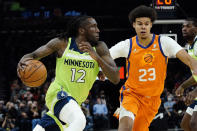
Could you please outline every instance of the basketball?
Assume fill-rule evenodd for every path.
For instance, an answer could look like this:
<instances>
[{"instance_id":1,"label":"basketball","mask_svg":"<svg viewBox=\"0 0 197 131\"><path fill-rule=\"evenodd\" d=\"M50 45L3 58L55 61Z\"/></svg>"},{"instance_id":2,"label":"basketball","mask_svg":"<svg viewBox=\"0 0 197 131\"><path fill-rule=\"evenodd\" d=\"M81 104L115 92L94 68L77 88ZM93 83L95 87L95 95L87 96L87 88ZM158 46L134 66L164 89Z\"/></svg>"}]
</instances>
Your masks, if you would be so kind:
<instances>
[{"instance_id":1,"label":"basketball","mask_svg":"<svg viewBox=\"0 0 197 131\"><path fill-rule=\"evenodd\" d=\"M37 60L29 60L25 62L26 66L23 70L18 69L18 73L20 78L24 85L25 84L26 86L33 87L38 87L42 85L45 81L47 77L47 71L45 65L41 62Z\"/></svg>"},{"instance_id":2,"label":"basketball","mask_svg":"<svg viewBox=\"0 0 197 131\"><path fill-rule=\"evenodd\" d=\"M152 62L153 56L151 54L147 54L144 56L144 60L147 64L148 63Z\"/></svg>"}]
</instances>

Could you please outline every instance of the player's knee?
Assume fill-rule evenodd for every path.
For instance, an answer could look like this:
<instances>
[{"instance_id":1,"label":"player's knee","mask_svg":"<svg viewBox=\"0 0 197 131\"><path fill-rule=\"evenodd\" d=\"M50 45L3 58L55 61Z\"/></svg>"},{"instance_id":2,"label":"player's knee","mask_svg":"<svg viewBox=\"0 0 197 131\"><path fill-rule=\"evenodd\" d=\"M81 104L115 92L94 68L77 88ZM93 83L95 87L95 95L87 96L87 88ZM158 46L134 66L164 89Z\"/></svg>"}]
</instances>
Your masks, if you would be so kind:
<instances>
[{"instance_id":1,"label":"player's knee","mask_svg":"<svg viewBox=\"0 0 197 131\"><path fill-rule=\"evenodd\" d=\"M119 126L118 130L121 131L132 131L133 125L133 121L130 117L124 116L126 117L122 117L119 122Z\"/></svg>"},{"instance_id":2,"label":"player's knee","mask_svg":"<svg viewBox=\"0 0 197 131\"><path fill-rule=\"evenodd\" d=\"M86 124L86 119L84 114L82 114L78 116L78 119L75 119L74 123L76 124L74 125L77 125L79 129L79 130L83 130L85 128Z\"/></svg>"}]
</instances>

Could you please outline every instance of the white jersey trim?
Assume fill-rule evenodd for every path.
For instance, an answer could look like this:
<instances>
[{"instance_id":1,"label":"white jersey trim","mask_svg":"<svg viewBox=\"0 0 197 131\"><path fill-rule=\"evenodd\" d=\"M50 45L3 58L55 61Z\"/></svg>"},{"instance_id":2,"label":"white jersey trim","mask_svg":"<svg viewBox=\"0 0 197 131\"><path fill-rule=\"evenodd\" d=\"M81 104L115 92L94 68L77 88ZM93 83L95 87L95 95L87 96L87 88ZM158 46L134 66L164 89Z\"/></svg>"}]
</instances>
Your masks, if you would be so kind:
<instances>
[{"instance_id":1,"label":"white jersey trim","mask_svg":"<svg viewBox=\"0 0 197 131\"><path fill-rule=\"evenodd\" d=\"M67 57L75 58L76 59L80 59L89 60L93 60L93 58L92 57L88 55L86 56L82 56L71 53L67 53L66 56Z\"/></svg>"}]
</instances>

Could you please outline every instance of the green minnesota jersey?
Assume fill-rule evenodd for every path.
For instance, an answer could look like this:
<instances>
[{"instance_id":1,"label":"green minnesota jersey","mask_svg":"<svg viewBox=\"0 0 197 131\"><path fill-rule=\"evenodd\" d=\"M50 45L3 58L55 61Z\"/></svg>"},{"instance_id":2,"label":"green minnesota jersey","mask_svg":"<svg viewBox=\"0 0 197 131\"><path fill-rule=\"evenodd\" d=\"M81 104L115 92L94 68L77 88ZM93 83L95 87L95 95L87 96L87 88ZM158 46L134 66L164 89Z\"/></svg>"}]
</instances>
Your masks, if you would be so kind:
<instances>
[{"instance_id":1,"label":"green minnesota jersey","mask_svg":"<svg viewBox=\"0 0 197 131\"><path fill-rule=\"evenodd\" d=\"M188 54L192 57L197 60L197 38L196 38L193 44L189 47L188 52Z\"/></svg>"},{"instance_id":2,"label":"green minnesota jersey","mask_svg":"<svg viewBox=\"0 0 197 131\"><path fill-rule=\"evenodd\" d=\"M87 53L83 53L79 51L74 38L69 38L68 44L61 58L57 58L56 65L56 76L54 81L50 86L47 92L46 98L46 103L49 109L53 107L50 106L54 106L54 103L57 102L57 93L62 90L66 92L67 92L67 94L71 96L80 104L85 101L89 93L89 91L94 83L98 74L99 70L99 66L97 62Z\"/></svg>"},{"instance_id":3,"label":"green minnesota jersey","mask_svg":"<svg viewBox=\"0 0 197 131\"><path fill-rule=\"evenodd\" d=\"M189 47L188 52L189 55L196 60L197 60L197 38L195 38L194 43ZM193 75L194 78L197 82L197 76ZM194 99L197 100L197 98ZM191 72L192 72L192 71L191 70Z\"/></svg>"}]
</instances>

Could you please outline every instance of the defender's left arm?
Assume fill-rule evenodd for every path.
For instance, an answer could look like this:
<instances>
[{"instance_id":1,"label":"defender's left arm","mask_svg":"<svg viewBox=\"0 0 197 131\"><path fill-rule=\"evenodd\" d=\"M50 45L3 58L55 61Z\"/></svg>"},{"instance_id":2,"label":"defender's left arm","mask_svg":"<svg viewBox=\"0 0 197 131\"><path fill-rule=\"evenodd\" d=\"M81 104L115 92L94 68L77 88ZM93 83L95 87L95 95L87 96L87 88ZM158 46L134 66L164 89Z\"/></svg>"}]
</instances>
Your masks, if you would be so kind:
<instances>
[{"instance_id":1,"label":"defender's left arm","mask_svg":"<svg viewBox=\"0 0 197 131\"><path fill-rule=\"evenodd\" d=\"M193 72L194 75L197 75L197 61L188 54L176 41L169 37L163 36L162 35L160 40L162 48L162 49L164 53L164 55L170 58L172 57L173 58L175 57L182 61L183 63L190 67L190 68Z\"/></svg>"},{"instance_id":2,"label":"defender's left arm","mask_svg":"<svg viewBox=\"0 0 197 131\"><path fill-rule=\"evenodd\" d=\"M189 66L192 71L193 71L193 75L197 75L197 61L193 58L183 49L181 50L178 52L177 51L176 57L188 66Z\"/></svg>"}]
</instances>

